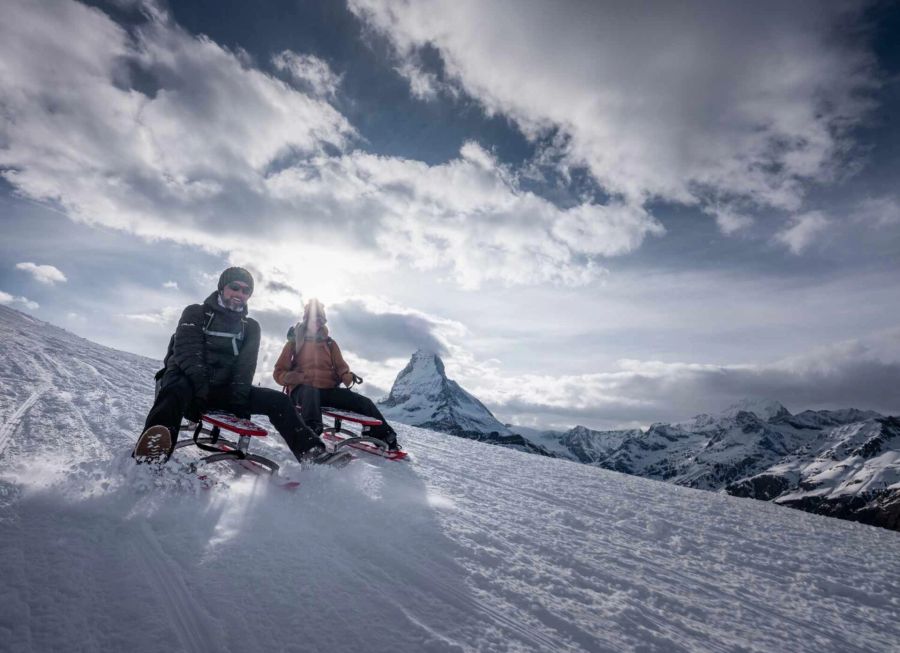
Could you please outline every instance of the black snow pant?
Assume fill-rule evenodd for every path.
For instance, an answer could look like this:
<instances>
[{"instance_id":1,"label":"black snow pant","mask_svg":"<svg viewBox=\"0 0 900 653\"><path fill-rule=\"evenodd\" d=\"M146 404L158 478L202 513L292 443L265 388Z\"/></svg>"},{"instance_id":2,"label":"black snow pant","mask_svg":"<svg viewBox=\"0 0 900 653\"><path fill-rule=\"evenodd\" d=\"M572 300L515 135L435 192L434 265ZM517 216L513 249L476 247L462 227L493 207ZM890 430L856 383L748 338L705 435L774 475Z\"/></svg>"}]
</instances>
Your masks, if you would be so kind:
<instances>
[{"instance_id":1,"label":"black snow pant","mask_svg":"<svg viewBox=\"0 0 900 653\"><path fill-rule=\"evenodd\" d=\"M316 434L305 425L297 413L292 402L288 396L278 391L254 386L250 388L249 403L250 413L266 415L285 441L295 457L300 460L301 455L313 447L322 444ZM196 412L196 408L193 404L194 392L191 382L185 377L177 377L173 379L164 379L154 404L146 419L145 430L151 426L160 425L167 427L172 435L172 451L176 443L182 419L188 411ZM230 389L226 386L211 386L206 409L229 411Z\"/></svg>"},{"instance_id":2,"label":"black snow pant","mask_svg":"<svg viewBox=\"0 0 900 653\"><path fill-rule=\"evenodd\" d=\"M365 396L354 392L346 388L334 388L320 389L306 385L301 385L294 388L290 397L301 406L301 416L304 422L317 432L321 432L322 424L321 405L355 412L368 417L372 417L383 421L381 426L370 427L369 434L389 444L396 442L396 433L386 420L372 400Z\"/></svg>"}]
</instances>

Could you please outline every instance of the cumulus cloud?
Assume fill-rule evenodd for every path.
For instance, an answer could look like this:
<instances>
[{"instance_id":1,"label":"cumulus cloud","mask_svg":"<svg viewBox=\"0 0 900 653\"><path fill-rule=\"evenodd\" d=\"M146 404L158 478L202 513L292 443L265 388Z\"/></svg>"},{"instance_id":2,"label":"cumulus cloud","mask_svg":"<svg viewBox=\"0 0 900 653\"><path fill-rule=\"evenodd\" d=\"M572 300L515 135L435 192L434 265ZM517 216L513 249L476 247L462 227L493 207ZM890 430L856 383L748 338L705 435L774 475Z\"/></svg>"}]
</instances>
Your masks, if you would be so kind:
<instances>
[{"instance_id":1,"label":"cumulus cloud","mask_svg":"<svg viewBox=\"0 0 900 653\"><path fill-rule=\"evenodd\" d=\"M633 251L647 235L663 233L661 225L642 207L619 199L602 205L591 201L566 209L518 186L516 177L476 142L463 145L459 157L438 166L359 151L356 131L324 97L337 88L338 79L323 61L287 51L275 57L275 66L319 88L302 91L252 66L246 58L205 38L189 35L158 9L138 28L128 32L100 10L70 0L47 4L14 0L4 9L8 17L0 27L0 56L3 62L1 175L24 196L59 203L74 220L125 230L150 239L165 238L226 254L235 261L256 261L261 274L278 272L288 279L312 277L312 263L337 249L352 252L357 265L375 270L398 262L440 271L469 289L489 281L505 284L542 283L583 284L604 273L599 258Z\"/></svg>"},{"instance_id":2,"label":"cumulus cloud","mask_svg":"<svg viewBox=\"0 0 900 653\"><path fill-rule=\"evenodd\" d=\"M379 250L421 269L451 268L453 277L464 287L475 288L488 279L507 284L553 282L576 285L592 281L603 269L584 257L617 255L634 250L648 234L661 234L664 228L645 210L616 203L607 205L583 204L565 210L530 192L519 190L511 174L477 143L468 142L462 147L459 158L442 165L431 166L412 160L382 157L357 151L341 157L321 157L303 166L295 166L266 180L273 195L312 215L338 203L343 216L380 216L380 221L368 224Z\"/></svg>"},{"instance_id":3,"label":"cumulus cloud","mask_svg":"<svg viewBox=\"0 0 900 653\"><path fill-rule=\"evenodd\" d=\"M165 237L198 244L210 241L209 231L252 232L254 212L260 205L252 192L270 165L291 152L317 152L327 145L342 146L354 131L344 118L327 103L298 92L278 80L245 65L238 56L203 37L193 37L166 20L153 19L130 34L99 10L74 2L39 3L13 2L5 7L7 18L0 27L0 53L4 62L2 104L4 147L0 152L2 175L22 193L36 199L58 201L75 220L126 230L151 238Z\"/></svg>"},{"instance_id":4,"label":"cumulus cloud","mask_svg":"<svg viewBox=\"0 0 900 653\"><path fill-rule=\"evenodd\" d=\"M831 222L821 211L813 211L801 215L793 216L790 220L789 226L775 235L775 240L784 245L794 254L800 254L827 230Z\"/></svg>"},{"instance_id":5,"label":"cumulus cloud","mask_svg":"<svg viewBox=\"0 0 900 653\"><path fill-rule=\"evenodd\" d=\"M333 97L336 93L341 81L341 76L333 72L327 62L313 55L296 53L289 50L285 50L273 57L273 63L277 68L290 74L292 78L308 89L315 95L325 97Z\"/></svg>"},{"instance_id":6,"label":"cumulus cloud","mask_svg":"<svg viewBox=\"0 0 900 653\"><path fill-rule=\"evenodd\" d=\"M756 3L660 2L650 4L586 2L556 3L552 12L540 2L455 0L424 0L400 3L384 0L350 0L350 9L392 43L401 62L417 62L424 48L438 52L445 77L480 102L488 113L502 113L516 122L525 134L535 138L556 130L566 135L566 154L572 163L587 166L605 189L637 205L654 198L708 207L720 201L740 200L749 206L798 211L809 183L830 179L845 153L847 129L860 121L870 106L864 94L874 87L872 58L861 42L839 37L846 25L860 18L862 3L797 1ZM734 231L746 223L746 217L726 212L716 215L724 231ZM399 65L415 84L420 76L415 66Z\"/></svg>"},{"instance_id":7,"label":"cumulus cloud","mask_svg":"<svg viewBox=\"0 0 900 653\"><path fill-rule=\"evenodd\" d=\"M57 268L51 265L39 265L32 262L21 262L16 265L16 269L24 271L28 273L37 281L46 285L53 285L56 283L63 283L67 281L66 276Z\"/></svg>"},{"instance_id":8,"label":"cumulus cloud","mask_svg":"<svg viewBox=\"0 0 900 653\"><path fill-rule=\"evenodd\" d=\"M856 222L877 227L885 227L900 224L900 202L895 196L885 196L867 198L861 202L853 213L853 217Z\"/></svg>"},{"instance_id":9,"label":"cumulus cloud","mask_svg":"<svg viewBox=\"0 0 900 653\"><path fill-rule=\"evenodd\" d=\"M746 228L753 224L754 219L733 206L725 205L715 205L706 208L705 212L715 217L718 226L722 233L729 235Z\"/></svg>"},{"instance_id":10,"label":"cumulus cloud","mask_svg":"<svg viewBox=\"0 0 900 653\"><path fill-rule=\"evenodd\" d=\"M21 305L30 310L36 310L39 308L39 304L22 296L15 296L0 290L0 304L6 305L17 304Z\"/></svg>"},{"instance_id":11,"label":"cumulus cloud","mask_svg":"<svg viewBox=\"0 0 900 653\"><path fill-rule=\"evenodd\" d=\"M157 310L139 313L122 314L121 317L131 321L160 326L170 326L175 325L177 319L184 307L167 306Z\"/></svg>"},{"instance_id":12,"label":"cumulus cloud","mask_svg":"<svg viewBox=\"0 0 900 653\"><path fill-rule=\"evenodd\" d=\"M418 99L428 101L437 99L443 94L455 97L459 94L455 87L440 80L437 75L408 60L403 62L395 70L408 81L412 95Z\"/></svg>"}]
</instances>

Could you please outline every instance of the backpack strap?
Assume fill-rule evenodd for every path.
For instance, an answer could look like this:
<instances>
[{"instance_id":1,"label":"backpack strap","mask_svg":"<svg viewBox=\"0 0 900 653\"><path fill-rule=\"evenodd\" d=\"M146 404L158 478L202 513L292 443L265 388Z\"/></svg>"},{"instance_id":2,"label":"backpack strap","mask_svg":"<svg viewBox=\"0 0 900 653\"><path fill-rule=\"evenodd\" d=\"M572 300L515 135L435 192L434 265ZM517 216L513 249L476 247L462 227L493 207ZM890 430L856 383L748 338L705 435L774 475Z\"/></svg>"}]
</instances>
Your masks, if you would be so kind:
<instances>
[{"instance_id":1,"label":"backpack strap","mask_svg":"<svg viewBox=\"0 0 900 653\"><path fill-rule=\"evenodd\" d=\"M213 336L230 338L232 342L234 356L238 356L240 349L238 342L243 342L245 334L245 320L241 318L241 331L238 333L215 331L209 330L215 315L211 310L206 314L210 317L203 329L203 333L208 336Z\"/></svg>"},{"instance_id":2,"label":"backpack strap","mask_svg":"<svg viewBox=\"0 0 900 653\"><path fill-rule=\"evenodd\" d=\"M336 388L340 386L341 381L340 377L337 372L336 367L334 360L333 348L334 340L330 336L326 338L326 346L329 352L331 360L331 364L332 370L336 385Z\"/></svg>"}]
</instances>

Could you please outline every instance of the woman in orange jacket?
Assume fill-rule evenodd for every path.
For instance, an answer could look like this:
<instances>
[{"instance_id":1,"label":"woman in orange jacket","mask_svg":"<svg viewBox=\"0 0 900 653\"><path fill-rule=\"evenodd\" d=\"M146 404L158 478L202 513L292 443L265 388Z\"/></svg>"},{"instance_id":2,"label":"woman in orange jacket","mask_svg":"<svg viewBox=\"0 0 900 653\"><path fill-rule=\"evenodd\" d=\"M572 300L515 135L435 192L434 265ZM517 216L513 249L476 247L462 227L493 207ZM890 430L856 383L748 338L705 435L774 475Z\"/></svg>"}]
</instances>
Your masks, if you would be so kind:
<instances>
[{"instance_id":1,"label":"woman in orange jacket","mask_svg":"<svg viewBox=\"0 0 900 653\"><path fill-rule=\"evenodd\" d=\"M329 335L324 307L317 299L311 299L305 306L302 320L288 331L286 343L275 365L273 376L276 382L286 387L295 404L301 404L301 416L304 422L319 435L322 429L321 405L352 411L381 420L383 425L370 428L369 435L385 442L390 449L399 449L396 433L370 399L348 389L353 385L354 376L343 357L339 346ZM348 387L340 387L341 382Z\"/></svg>"}]
</instances>

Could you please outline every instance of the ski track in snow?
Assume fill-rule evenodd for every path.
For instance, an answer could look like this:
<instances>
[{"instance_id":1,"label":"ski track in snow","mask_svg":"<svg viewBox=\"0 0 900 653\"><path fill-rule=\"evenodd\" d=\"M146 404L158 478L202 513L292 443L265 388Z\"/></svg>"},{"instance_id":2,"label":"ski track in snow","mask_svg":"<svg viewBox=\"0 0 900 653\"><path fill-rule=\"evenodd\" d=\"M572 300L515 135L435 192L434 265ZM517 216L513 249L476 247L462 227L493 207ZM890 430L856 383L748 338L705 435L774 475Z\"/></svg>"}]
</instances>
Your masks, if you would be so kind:
<instances>
[{"instance_id":1,"label":"ski track in snow","mask_svg":"<svg viewBox=\"0 0 900 653\"><path fill-rule=\"evenodd\" d=\"M748 500L689 489L398 425L400 441L412 456L409 462L387 461L363 454L346 470L298 470L277 434L253 445L300 477L301 487L291 493L225 464L207 469L217 483L212 489L169 464L160 474L133 465L128 454L150 403L156 362L107 349L0 309L0 416L0 652L60 650L143 653L154 651L505 652L634 652L803 653L897 652L900 639L900 534Z\"/></svg>"},{"instance_id":2,"label":"ski track in snow","mask_svg":"<svg viewBox=\"0 0 900 653\"><path fill-rule=\"evenodd\" d=\"M2 455L7 445L9 438L15 431L24 416L41 397L47 389L47 386L41 386L28 397L11 416L6 419L2 427L0 427L0 455Z\"/></svg>"},{"instance_id":3,"label":"ski track in snow","mask_svg":"<svg viewBox=\"0 0 900 653\"><path fill-rule=\"evenodd\" d=\"M142 567L147 578L158 592L158 603L164 606L169 621L176 629L182 650L195 653L211 650L225 650L224 644L217 635L217 628L209 623L212 618L206 613L207 603L200 597L193 595L183 580L184 570L163 549L149 524L143 521L139 526L140 537L131 542L134 558Z\"/></svg>"},{"instance_id":4,"label":"ski track in snow","mask_svg":"<svg viewBox=\"0 0 900 653\"><path fill-rule=\"evenodd\" d=\"M620 626L665 631L674 650L683 645L687 651L697 646L696 638L708 629L706 624L728 618L726 605L752 618L751 623L776 622L814 642L823 641L824 650L869 650L845 634L844 615L837 614L836 624L802 615L791 605L799 592L811 590L821 594L825 583L815 583L807 590L808 563L797 555L796 545L784 547L761 528L749 542L738 523L717 538L705 538L697 531L698 521L685 521L685 513L667 514L654 506L654 485L621 476L622 485L638 495L604 512L584 508L591 500L583 496L576 502L565 497L568 490L580 487L575 478L571 484L553 491L531 489L540 484L541 476L498 481L483 456L440 458L441 475L432 474L432 481L444 482L451 493L455 474L467 476L490 488L495 502L510 501L509 509L528 515L546 515L557 524L552 537L521 537L521 532L504 533L485 511L457 509L454 520L457 529L476 535L472 548L507 547L500 558L506 561L522 555L525 568L508 570L512 578L526 569L545 567L562 553L570 555L554 573L570 575L567 590L587 605L603 598L597 588L633 585L631 590L644 606L643 614L628 615L619 622ZM883 585L872 568L861 567L858 580L851 577L829 585L835 597L852 597L866 607L897 613L898 603L891 591L899 586L897 574L886 571ZM702 506L705 520L715 519L714 504L736 508L746 507L746 502L718 495L697 496L695 491L678 488L674 493ZM759 580L781 587L782 594L755 596ZM770 638L772 650L807 650L801 640L789 649L779 638ZM736 650L740 636L732 644L717 646L710 641L702 650ZM728 557L745 557L744 568L728 569ZM644 587L634 581L644 575L653 576L654 585ZM508 545L521 539L521 551L511 557ZM674 610L683 614L680 623L671 621L667 614ZM538 546L544 538L555 543L548 551ZM793 568L797 583L786 582L785 574ZM871 650L890 650L887 638ZM536 522L524 530L532 534L543 526ZM723 556L730 544L740 556ZM419 456L448 451L443 445ZM769 507L763 511L777 517L787 517ZM757 639L750 628L743 627L748 640ZM567 469L575 477L584 474L584 469ZM823 520L803 513L798 520ZM646 561L653 560L654 568L648 570ZM868 585L864 591L854 587Z\"/></svg>"}]
</instances>

